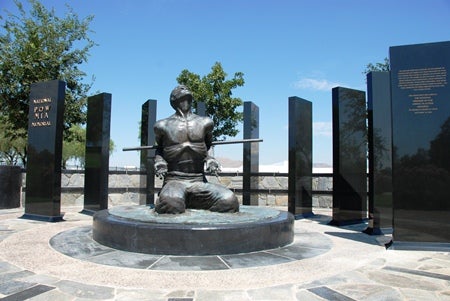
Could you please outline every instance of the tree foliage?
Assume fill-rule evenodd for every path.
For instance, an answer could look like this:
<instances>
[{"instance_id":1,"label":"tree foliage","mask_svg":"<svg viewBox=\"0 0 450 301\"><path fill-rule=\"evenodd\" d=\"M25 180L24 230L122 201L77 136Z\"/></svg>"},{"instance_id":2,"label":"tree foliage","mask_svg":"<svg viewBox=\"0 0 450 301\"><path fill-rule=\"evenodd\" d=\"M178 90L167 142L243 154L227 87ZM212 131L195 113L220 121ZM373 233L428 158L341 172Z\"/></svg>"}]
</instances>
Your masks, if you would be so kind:
<instances>
[{"instance_id":1,"label":"tree foliage","mask_svg":"<svg viewBox=\"0 0 450 301\"><path fill-rule=\"evenodd\" d=\"M364 74L366 75L367 74L370 72L375 71L390 71L390 62L388 58L386 57L385 56L384 62L380 63L380 62L374 64L372 63L367 64L365 69L363 73Z\"/></svg>"},{"instance_id":2,"label":"tree foliage","mask_svg":"<svg viewBox=\"0 0 450 301\"><path fill-rule=\"evenodd\" d=\"M68 130L71 138L70 140L66 139L63 143L62 164L63 168L67 168L67 163L72 160L80 165L78 166L85 166L86 141L86 128L79 125L74 125ZM109 153L110 155L114 152L115 148L114 142L110 138L109 149Z\"/></svg>"},{"instance_id":3,"label":"tree foliage","mask_svg":"<svg viewBox=\"0 0 450 301\"><path fill-rule=\"evenodd\" d=\"M84 165L86 137L86 132L85 128L84 128L79 125L73 125L69 130L71 139L63 141L62 160L62 164L63 168L66 168L67 163L70 159L78 162L80 166Z\"/></svg>"},{"instance_id":4,"label":"tree foliage","mask_svg":"<svg viewBox=\"0 0 450 301\"><path fill-rule=\"evenodd\" d=\"M6 120L5 122L0 122L0 163L10 165L18 165L25 160L21 151L26 148L27 140L21 137L27 133L23 133L24 129L21 129L22 133L15 139L10 139L7 135L7 130L11 127Z\"/></svg>"},{"instance_id":5,"label":"tree foliage","mask_svg":"<svg viewBox=\"0 0 450 301\"><path fill-rule=\"evenodd\" d=\"M242 72L235 72L233 79L226 79L227 75L218 61L212 67L210 73L202 77L185 69L180 74L177 78L177 82L187 86L193 94L194 99L193 104L194 109L197 109L197 102L205 102L207 115L213 119L214 123L213 140L225 140L227 135L232 137L237 135L239 131L236 126L243 118L242 112L238 112L236 109L244 103L240 98L232 97L232 90L245 84Z\"/></svg>"},{"instance_id":6,"label":"tree foliage","mask_svg":"<svg viewBox=\"0 0 450 301\"><path fill-rule=\"evenodd\" d=\"M89 50L96 44L89 38L89 25L93 18L92 15L81 20L68 5L65 17L58 17L54 10L48 11L38 0L29 0L31 7L27 12L21 3L17 0L15 2L18 9L17 15L8 12L5 19L0 17L2 22L0 32L0 122L8 126L4 128L4 137L13 141L18 138L27 140L28 114L30 86L33 83L58 79L66 82L65 111L64 115L65 135L66 140L71 132L67 131L72 125L84 123L86 118L86 95L92 84L82 83L86 73L79 69L79 65L87 62ZM25 145L22 150L17 150L26 159ZM8 151L2 148L3 152Z\"/></svg>"}]
</instances>

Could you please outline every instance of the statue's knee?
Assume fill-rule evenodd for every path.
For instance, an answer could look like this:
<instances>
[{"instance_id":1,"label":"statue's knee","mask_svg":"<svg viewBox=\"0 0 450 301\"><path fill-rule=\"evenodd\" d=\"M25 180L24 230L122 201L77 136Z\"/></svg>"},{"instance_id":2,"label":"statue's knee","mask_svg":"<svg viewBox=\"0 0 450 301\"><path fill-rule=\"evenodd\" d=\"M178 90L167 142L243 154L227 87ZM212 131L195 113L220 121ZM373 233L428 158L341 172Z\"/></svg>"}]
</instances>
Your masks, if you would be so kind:
<instances>
[{"instance_id":1,"label":"statue's knee","mask_svg":"<svg viewBox=\"0 0 450 301\"><path fill-rule=\"evenodd\" d=\"M184 199L180 198L170 198L162 196L161 195L155 207L155 211L160 214L177 214L185 212L186 207Z\"/></svg>"},{"instance_id":2,"label":"statue's knee","mask_svg":"<svg viewBox=\"0 0 450 301\"><path fill-rule=\"evenodd\" d=\"M235 194L231 192L230 193L224 194L221 200L217 202L213 208L211 208L211 211L224 212L238 212L239 210L239 202Z\"/></svg>"},{"instance_id":3,"label":"statue's knee","mask_svg":"<svg viewBox=\"0 0 450 301\"><path fill-rule=\"evenodd\" d=\"M228 211L232 212L236 212L239 211L239 203L238 199L234 193L232 193L232 194L228 199L227 197L227 201L228 207L231 209Z\"/></svg>"}]
</instances>

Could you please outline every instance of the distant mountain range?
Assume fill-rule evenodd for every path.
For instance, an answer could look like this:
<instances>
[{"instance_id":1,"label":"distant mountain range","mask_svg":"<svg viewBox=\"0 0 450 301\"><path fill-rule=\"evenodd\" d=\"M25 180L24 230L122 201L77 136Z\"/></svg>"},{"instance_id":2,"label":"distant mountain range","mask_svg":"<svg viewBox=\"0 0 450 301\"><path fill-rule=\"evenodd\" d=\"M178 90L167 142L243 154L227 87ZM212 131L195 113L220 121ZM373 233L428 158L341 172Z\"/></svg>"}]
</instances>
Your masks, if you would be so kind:
<instances>
[{"instance_id":1,"label":"distant mountain range","mask_svg":"<svg viewBox=\"0 0 450 301\"><path fill-rule=\"evenodd\" d=\"M237 172L235 171L241 172L243 163L239 160L235 160L228 158L221 157L216 158L222 166L222 171L225 172ZM259 172L274 172L287 173L289 168L288 165L288 161L279 162L267 165L259 165ZM332 166L326 163L313 163L313 172L332 172Z\"/></svg>"}]
</instances>

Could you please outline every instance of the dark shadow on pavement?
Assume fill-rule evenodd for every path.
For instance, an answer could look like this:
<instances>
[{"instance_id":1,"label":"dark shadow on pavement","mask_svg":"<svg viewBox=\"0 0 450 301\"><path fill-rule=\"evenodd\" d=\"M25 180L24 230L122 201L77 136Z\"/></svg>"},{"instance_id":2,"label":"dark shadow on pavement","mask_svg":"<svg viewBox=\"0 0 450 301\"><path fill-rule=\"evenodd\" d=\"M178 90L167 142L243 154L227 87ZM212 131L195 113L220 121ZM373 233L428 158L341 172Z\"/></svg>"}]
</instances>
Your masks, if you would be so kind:
<instances>
[{"instance_id":1,"label":"dark shadow on pavement","mask_svg":"<svg viewBox=\"0 0 450 301\"><path fill-rule=\"evenodd\" d=\"M366 234L359 232L350 233L338 232L331 232L325 231L324 234L338 237L354 241L356 241L373 245L377 245L380 246L379 242L375 237L366 235Z\"/></svg>"}]
</instances>

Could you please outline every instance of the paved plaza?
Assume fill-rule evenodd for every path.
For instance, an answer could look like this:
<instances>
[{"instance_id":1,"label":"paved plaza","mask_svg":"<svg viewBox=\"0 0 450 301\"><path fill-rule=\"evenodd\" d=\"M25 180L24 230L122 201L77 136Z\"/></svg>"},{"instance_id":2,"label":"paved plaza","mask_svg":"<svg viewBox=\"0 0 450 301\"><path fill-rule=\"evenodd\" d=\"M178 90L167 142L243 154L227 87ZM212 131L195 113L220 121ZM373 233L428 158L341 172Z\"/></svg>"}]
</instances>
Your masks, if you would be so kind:
<instances>
[{"instance_id":1,"label":"paved plaza","mask_svg":"<svg viewBox=\"0 0 450 301\"><path fill-rule=\"evenodd\" d=\"M92 217L80 213L81 207L63 207L65 222L51 223L22 219L23 209L0 209L0 300L159 300L163 301L238 300L440 300L450 300L450 255L448 250L434 251L386 250L384 244L390 241L390 235L370 236L360 232L366 228L365 224L342 227L329 226L331 211L324 209L314 210L315 216L295 221L295 239L291 245L277 249L244 254L213 256L172 256L140 254L116 250L103 246L92 240Z\"/></svg>"}]
</instances>

